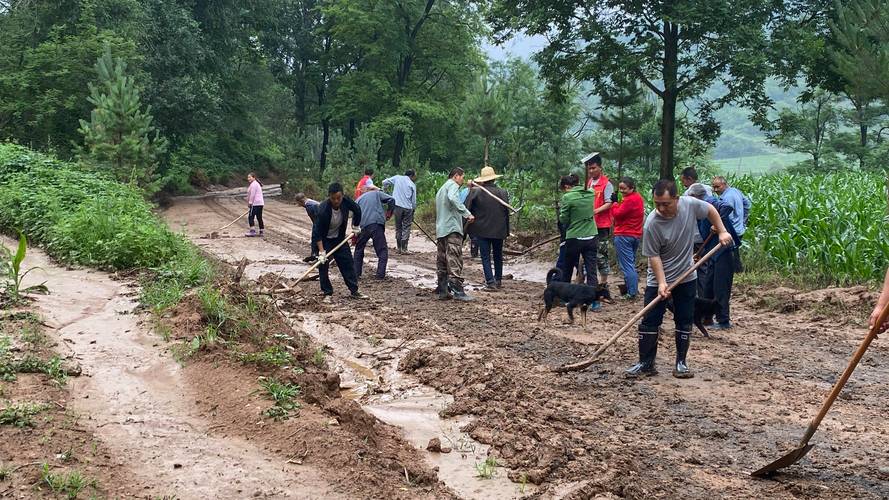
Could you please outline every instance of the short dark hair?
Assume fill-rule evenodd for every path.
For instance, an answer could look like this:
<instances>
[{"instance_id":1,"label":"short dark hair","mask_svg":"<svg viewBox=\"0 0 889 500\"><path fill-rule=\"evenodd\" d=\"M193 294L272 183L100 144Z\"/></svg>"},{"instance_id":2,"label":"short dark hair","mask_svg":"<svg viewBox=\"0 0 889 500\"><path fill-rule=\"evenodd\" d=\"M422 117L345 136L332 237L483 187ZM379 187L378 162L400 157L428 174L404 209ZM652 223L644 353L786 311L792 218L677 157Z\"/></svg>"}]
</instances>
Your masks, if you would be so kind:
<instances>
[{"instance_id":1,"label":"short dark hair","mask_svg":"<svg viewBox=\"0 0 889 500\"><path fill-rule=\"evenodd\" d=\"M660 179L655 184L652 191L654 196L661 196L668 193L670 196L675 198L677 195L677 190L675 181L670 179Z\"/></svg>"},{"instance_id":2,"label":"short dark hair","mask_svg":"<svg viewBox=\"0 0 889 500\"><path fill-rule=\"evenodd\" d=\"M294 194L294 200L298 202L303 201L306 199L306 195L302 192L301 192Z\"/></svg>"},{"instance_id":3,"label":"short dark hair","mask_svg":"<svg viewBox=\"0 0 889 500\"><path fill-rule=\"evenodd\" d=\"M567 186L572 187L579 185L579 175L573 174L568 174L561 177L559 184L559 190Z\"/></svg>"},{"instance_id":4,"label":"short dark hair","mask_svg":"<svg viewBox=\"0 0 889 500\"><path fill-rule=\"evenodd\" d=\"M696 182L698 179L698 173L694 167L685 167L681 172L681 176L692 180Z\"/></svg>"},{"instance_id":5,"label":"short dark hair","mask_svg":"<svg viewBox=\"0 0 889 500\"><path fill-rule=\"evenodd\" d=\"M630 177L626 176L621 178L620 177L619 183L623 183L624 184L629 188L635 190L636 188L636 183L634 179Z\"/></svg>"},{"instance_id":6,"label":"short dark hair","mask_svg":"<svg viewBox=\"0 0 889 500\"><path fill-rule=\"evenodd\" d=\"M449 173L448 177L449 179L455 177L455 176L464 174L464 170L462 168L458 167L454 167Z\"/></svg>"},{"instance_id":7,"label":"short dark hair","mask_svg":"<svg viewBox=\"0 0 889 500\"><path fill-rule=\"evenodd\" d=\"M374 172L372 168L366 168L364 171L364 175L370 176L374 174Z\"/></svg>"},{"instance_id":8,"label":"short dark hair","mask_svg":"<svg viewBox=\"0 0 889 500\"><path fill-rule=\"evenodd\" d=\"M338 192L343 193L343 188L340 182L334 182L329 185L328 190L328 194L330 195L334 194Z\"/></svg>"},{"instance_id":9,"label":"short dark hair","mask_svg":"<svg viewBox=\"0 0 889 500\"><path fill-rule=\"evenodd\" d=\"M410 177L414 177L416 174L414 170L413 169L409 169L404 172L404 174L405 176Z\"/></svg>"}]
</instances>

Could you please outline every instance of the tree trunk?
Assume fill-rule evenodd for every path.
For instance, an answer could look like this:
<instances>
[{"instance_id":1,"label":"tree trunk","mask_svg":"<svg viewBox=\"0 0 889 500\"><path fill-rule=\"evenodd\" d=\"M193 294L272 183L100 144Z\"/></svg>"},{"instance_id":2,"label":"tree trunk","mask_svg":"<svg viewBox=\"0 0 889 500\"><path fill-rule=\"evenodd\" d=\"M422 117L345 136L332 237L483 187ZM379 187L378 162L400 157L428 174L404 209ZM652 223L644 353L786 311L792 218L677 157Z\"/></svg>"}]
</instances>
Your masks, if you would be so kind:
<instances>
[{"instance_id":1,"label":"tree trunk","mask_svg":"<svg viewBox=\"0 0 889 500\"><path fill-rule=\"evenodd\" d=\"M624 127L620 127L620 137L619 150L617 172L617 179L619 183L622 173L622 166L624 155L624 141L625 131ZM623 120L622 123L626 123Z\"/></svg>"},{"instance_id":2,"label":"tree trunk","mask_svg":"<svg viewBox=\"0 0 889 500\"><path fill-rule=\"evenodd\" d=\"M677 83L678 75L678 49L679 33L678 26L665 20L664 25L664 64L662 73L664 88L662 99L661 147L659 177L663 179L674 180L674 157L677 93L678 87Z\"/></svg>"},{"instance_id":3,"label":"tree trunk","mask_svg":"<svg viewBox=\"0 0 889 500\"><path fill-rule=\"evenodd\" d=\"M395 137L394 143L393 158L392 162L394 167L400 167L401 163L401 157L403 153L405 141L405 135L403 131L397 131Z\"/></svg>"},{"instance_id":4,"label":"tree trunk","mask_svg":"<svg viewBox=\"0 0 889 500\"><path fill-rule=\"evenodd\" d=\"M356 137L357 133L356 128L356 120L350 117L348 125L348 138L350 147L354 149L354 141Z\"/></svg>"},{"instance_id":5,"label":"tree trunk","mask_svg":"<svg viewBox=\"0 0 889 500\"><path fill-rule=\"evenodd\" d=\"M327 148L329 143L330 133L330 122L328 118L324 118L322 121L322 143L320 155L319 176L320 181L327 166Z\"/></svg>"},{"instance_id":6,"label":"tree trunk","mask_svg":"<svg viewBox=\"0 0 889 500\"><path fill-rule=\"evenodd\" d=\"M490 141L489 137L486 136L484 139L484 160L483 167L488 166L489 162L489 147Z\"/></svg>"}]
</instances>

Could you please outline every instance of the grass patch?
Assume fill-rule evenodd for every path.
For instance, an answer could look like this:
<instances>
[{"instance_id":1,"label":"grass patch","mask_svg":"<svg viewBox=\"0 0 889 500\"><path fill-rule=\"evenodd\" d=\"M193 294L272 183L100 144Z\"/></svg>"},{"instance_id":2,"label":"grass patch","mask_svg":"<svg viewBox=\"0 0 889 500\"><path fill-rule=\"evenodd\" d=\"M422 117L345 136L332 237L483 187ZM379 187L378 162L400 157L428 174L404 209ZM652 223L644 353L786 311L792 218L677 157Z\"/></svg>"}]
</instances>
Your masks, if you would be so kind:
<instances>
[{"instance_id":1,"label":"grass patch","mask_svg":"<svg viewBox=\"0 0 889 500\"><path fill-rule=\"evenodd\" d=\"M314 352L312 358L312 362L316 367L321 367L325 364L326 354L323 348L319 347Z\"/></svg>"},{"instance_id":2,"label":"grass patch","mask_svg":"<svg viewBox=\"0 0 889 500\"><path fill-rule=\"evenodd\" d=\"M476 472L477 477L484 479L488 479L492 478L495 474L498 463L494 457L488 457L485 461L475 464Z\"/></svg>"},{"instance_id":3,"label":"grass patch","mask_svg":"<svg viewBox=\"0 0 889 500\"><path fill-rule=\"evenodd\" d=\"M289 366L294 364L294 357L283 347L276 345L268 348L262 351L254 353L242 353L237 355L238 359L243 363L254 364L264 367L274 367Z\"/></svg>"},{"instance_id":4,"label":"grass patch","mask_svg":"<svg viewBox=\"0 0 889 500\"><path fill-rule=\"evenodd\" d=\"M96 488L96 481L87 477L79 471L75 470L64 473L52 473L48 464L44 463L42 466L40 481L46 484L55 494L62 495L69 499L76 499L82 491L88 487Z\"/></svg>"},{"instance_id":5,"label":"grass patch","mask_svg":"<svg viewBox=\"0 0 889 500\"><path fill-rule=\"evenodd\" d=\"M35 403L15 403L17 404L8 403L6 407L0 409L0 425L9 425L20 428L33 426L33 417L43 411L47 409L46 405Z\"/></svg>"},{"instance_id":6,"label":"grass patch","mask_svg":"<svg viewBox=\"0 0 889 500\"><path fill-rule=\"evenodd\" d=\"M295 399L300 393L300 385L283 383L275 378L263 378L259 380L261 386L266 393L275 403L273 406L263 412L264 415L277 420L289 418L295 412L299 410L300 406Z\"/></svg>"}]
</instances>

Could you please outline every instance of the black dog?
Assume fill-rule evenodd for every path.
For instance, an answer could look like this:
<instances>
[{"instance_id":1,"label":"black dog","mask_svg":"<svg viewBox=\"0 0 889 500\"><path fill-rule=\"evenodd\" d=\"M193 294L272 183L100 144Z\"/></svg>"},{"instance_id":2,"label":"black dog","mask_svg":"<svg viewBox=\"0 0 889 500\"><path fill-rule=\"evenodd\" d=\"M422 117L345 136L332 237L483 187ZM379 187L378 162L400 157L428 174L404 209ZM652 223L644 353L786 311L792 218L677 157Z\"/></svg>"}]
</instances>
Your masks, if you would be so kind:
<instances>
[{"instance_id":1,"label":"black dog","mask_svg":"<svg viewBox=\"0 0 889 500\"><path fill-rule=\"evenodd\" d=\"M706 338L710 337L705 325L704 324L704 319L711 318L718 312L719 306L716 300L710 299L706 299L699 297L695 297L694 314L694 324ZM672 299L668 299L666 303L666 307L672 314L674 311L674 307Z\"/></svg>"},{"instance_id":2,"label":"black dog","mask_svg":"<svg viewBox=\"0 0 889 500\"><path fill-rule=\"evenodd\" d=\"M561 281L562 273L560 269L554 268L547 273L547 286L543 295L544 305L539 314L538 321L543 321L547 317L550 310L557 304L557 300L565 304L570 322L574 322L573 309L580 305L584 327L586 325L587 311L590 305L597 300L601 292L594 287L581 284L574 284Z\"/></svg>"}]
</instances>

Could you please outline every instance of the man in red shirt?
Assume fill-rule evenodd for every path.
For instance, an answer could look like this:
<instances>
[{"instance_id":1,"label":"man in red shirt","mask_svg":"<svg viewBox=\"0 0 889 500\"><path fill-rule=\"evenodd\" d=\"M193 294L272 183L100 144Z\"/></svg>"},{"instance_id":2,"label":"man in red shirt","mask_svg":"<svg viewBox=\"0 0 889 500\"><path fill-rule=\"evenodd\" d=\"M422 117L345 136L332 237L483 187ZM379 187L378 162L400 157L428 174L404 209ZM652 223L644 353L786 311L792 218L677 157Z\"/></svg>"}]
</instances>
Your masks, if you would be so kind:
<instances>
[{"instance_id":1,"label":"man in red shirt","mask_svg":"<svg viewBox=\"0 0 889 500\"><path fill-rule=\"evenodd\" d=\"M378 188L374 186L372 179L374 173L371 168L364 169L364 175L359 181L356 186L354 200L357 200L364 192L373 190L377 190Z\"/></svg>"},{"instance_id":2,"label":"man in red shirt","mask_svg":"<svg viewBox=\"0 0 889 500\"><path fill-rule=\"evenodd\" d=\"M623 196L622 201L614 203L611 208L614 224L614 244L617 259L624 276L626 290L622 292L622 298L626 300L635 300L638 292L638 273L636 269L636 254L642 237L644 218L644 202L641 196L636 190L636 185L634 179L627 177L622 177L617 188Z\"/></svg>"},{"instance_id":3,"label":"man in red shirt","mask_svg":"<svg viewBox=\"0 0 889 500\"><path fill-rule=\"evenodd\" d=\"M587 178L586 189L595 191L594 206L594 217L598 231L597 244L597 268L600 275L598 282L601 288L607 290L607 281L610 270L608 255L607 243L611 230L612 216L610 211L613 203L617 198L614 187L603 173L601 153L593 152L582 159L587 172Z\"/></svg>"}]
</instances>

